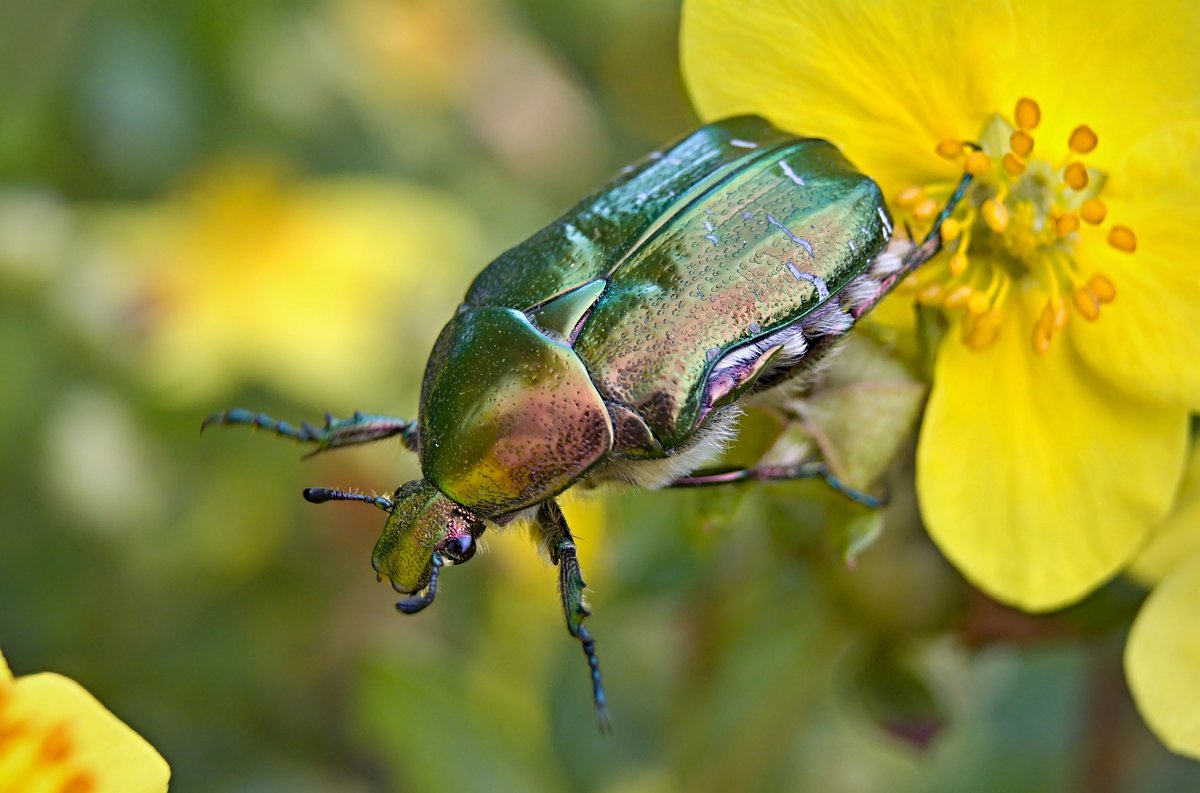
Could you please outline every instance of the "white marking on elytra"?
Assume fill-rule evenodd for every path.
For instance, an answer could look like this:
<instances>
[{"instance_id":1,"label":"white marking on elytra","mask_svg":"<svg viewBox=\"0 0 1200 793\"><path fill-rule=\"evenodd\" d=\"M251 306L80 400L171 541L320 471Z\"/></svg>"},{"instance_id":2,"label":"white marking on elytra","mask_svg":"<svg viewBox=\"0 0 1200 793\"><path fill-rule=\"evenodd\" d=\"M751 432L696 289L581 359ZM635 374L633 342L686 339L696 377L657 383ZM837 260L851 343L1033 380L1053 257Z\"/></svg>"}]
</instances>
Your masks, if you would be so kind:
<instances>
[{"instance_id":1,"label":"white marking on elytra","mask_svg":"<svg viewBox=\"0 0 1200 793\"><path fill-rule=\"evenodd\" d=\"M785 160L782 160L778 163L786 176L792 181L799 186L805 186L805 182L801 176L795 172Z\"/></svg>"},{"instance_id":2,"label":"white marking on elytra","mask_svg":"<svg viewBox=\"0 0 1200 793\"><path fill-rule=\"evenodd\" d=\"M851 251L852 252L856 252L856 246L853 240L851 239L847 241L848 245Z\"/></svg>"},{"instance_id":3,"label":"white marking on elytra","mask_svg":"<svg viewBox=\"0 0 1200 793\"><path fill-rule=\"evenodd\" d=\"M753 216L751 212L747 211L743 211L741 215L743 220L750 220Z\"/></svg>"},{"instance_id":4,"label":"white marking on elytra","mask_svg":"<svg viewBox=\"0 0 1200 793\"><path fill-rule=\"evenodd\" d=\"M796 235L782 223L771 215L767 215L768 222L780 228L790 240L803 248L810 258L815 258L814 248L809 241Z\"/></svg>"},{"instance_id":5,"label":"white marking on elytra","mask_svg":"<svg viewBox=\"0 0 1200 793\"><path fill-rule=\"evenodd\" d=\"M819 300L822 302L829 300L830 292L827 285L823 279L813 274L800 271L790 260L784 263L788 269L795 278L800 281L805 281L813 284L817 291Z\"/></svg>"},{"instance_id":6,"label":"white marking on elytra","mask_svg":"<svg viewBox=\"0 0 1200 793\"><path fill-rule=\"evenodd\" d=\"M754 142L736 138L729 141L730 145L741 148L754 149L759 146Z\"/></svg>"},{"instance_id":7,"label":"white marking on elytra","mask_svg":"<svg viewBox=\"0 0 1200 793\"><path fill-rule=\"evenodd\" d=\"M717 245L720 241L714 232L715 228L712 222L708 220L704 220L704 226L708 234L702 236ZM711 214L711 209L708 213Z\"/></svg>"},{"instance_id":8,"label":"white marking on elytra","mask_svg":"<svg viewBox=\"0 0 1200 793\"><path fill-rule=\"evenodd\" d=\"M883 225L885 236L886 238L890 238L893 232L893 228L889 220L885 211L881 207L877 207L877 212Z\"/></svg>"}]
</instances>

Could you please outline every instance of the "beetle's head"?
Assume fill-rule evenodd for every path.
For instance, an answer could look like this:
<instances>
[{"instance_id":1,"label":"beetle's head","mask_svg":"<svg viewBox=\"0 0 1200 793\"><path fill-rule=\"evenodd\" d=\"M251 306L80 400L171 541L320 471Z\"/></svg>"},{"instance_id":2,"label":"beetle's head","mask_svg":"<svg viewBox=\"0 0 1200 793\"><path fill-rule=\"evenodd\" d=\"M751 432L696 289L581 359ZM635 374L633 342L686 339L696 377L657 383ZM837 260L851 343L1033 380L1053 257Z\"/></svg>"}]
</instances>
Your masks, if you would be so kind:
<instances>
[{"instance_id":1,"label":"beetle's head","mask_svg":"<svg viewBox=\"0 0 1200 793\"><path fill-rule=\"evenodd\" d=\"M436 592L437 577L441 567L466 562L475 554L476 539L484 530L484 522L476 513L450 499L425 479L410 482L397 489L392 499L366 496L323 488L311 488L304 491L304 498L317 504L332 500L353 500L371 503L389 513L383 532L373 551L372 565L379 574L389 578L394 589L404 594L422 594L400 602L397 607L408 614L418 611L431 603Z\"/></svg>"},{"instance_id":2,"label":"beetle's head","mask_svg":"<svg viewBox=\"0 0 1200 793\"><path fill-rule=\"evenodd\" d=\"M481 519L471 511L445 496L433 485L422 479L407 483L394 493L392 509L382 534L373 551L372 564L377 572L389 578L397 592L412 594L428 587L436 566L466 562L473 556L476 548L474 539L482 533L484 525Z\"/></svg>"}]
</instances>

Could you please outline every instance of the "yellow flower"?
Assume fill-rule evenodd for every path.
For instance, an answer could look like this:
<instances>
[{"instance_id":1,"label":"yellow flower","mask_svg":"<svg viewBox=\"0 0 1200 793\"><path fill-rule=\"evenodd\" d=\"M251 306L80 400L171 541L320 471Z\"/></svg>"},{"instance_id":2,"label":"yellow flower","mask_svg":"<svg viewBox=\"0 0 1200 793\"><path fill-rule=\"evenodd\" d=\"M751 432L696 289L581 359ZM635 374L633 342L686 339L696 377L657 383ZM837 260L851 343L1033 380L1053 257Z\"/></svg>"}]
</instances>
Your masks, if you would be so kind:
<instances>
[{"instance_id":1,"label":"yellow flower","mask_svg":"<svg viewBox=\"0 0 1200 793\"><path fill-rule=\"evenodd\" d=\"M170 770L166 762L142 737L125 725L76 682L51 672L14 679L0 654L0 791L16 793L150 793L167 790Z\"/></svg>"},{"instance_id":2,"label":"yellow flower","mask_svg":"<svg viewBox=\"0 0 1200 793\"><path fill-rule=\"evenodd\" d=\"M1130 688L1140 711L1153 731L1174 751L1200 759L1200 678L1200 625L1195 617L1200 611L1200 444L1193 448L1178 504L1166 521L1155 529L1150 541L1130 567L1132 577L1155 586L1133 625L1127 641L1125 657L1126 672Z\"/></svg>"},{"instance_id":3,"label":"yellow flower","mask_svg":"<svg viewBox=\"0 0 1200 793\"><path fill-rule=\"evenodd\" d=\"M1194 266L1200 235L1200 49L1194 45L1200 6L1183 0L1151 4L1020 0L971 3L884 0L828 3L823 0L689 0L684 10L682 49L685 75L700 113L707 118L755 111L798 133L827 137L880 183L899 219L922 231L964 167L978 177L946 232L948 250L920 271L905 298L941 307L951 326L939 349L918 451L918 490L924 520L939 547L971 581L998 598L1031 610L1053 609L1082 597L1126 565L1171 503L1184 463L1189 411L1200 406L1200 280Z\"/></svg>"},{"instance_id":4,"label":"yellow flower","mask_svg":"<svg viewBox=\"0 0 1200 793\"><path fill-rule=\"evenodd\" d=\"M265 383L311 403L348 406L384 390L398 370L418 381L427 346L410 349L405 344L419 338L425 346L460 296L466 274L477 262L478 230L455 200L434 190L374 177L342 177L298 181L265 164L220 165L203 173L188 189L160 204L95 212L92 216L92 238L108 249L98 259L109 277L123 265L125 277L133 279L134 309L126 312L138 325L137 353L150 380L173 399L212 401L219 393L244 382Z\"/></svg>"}]
</instances>

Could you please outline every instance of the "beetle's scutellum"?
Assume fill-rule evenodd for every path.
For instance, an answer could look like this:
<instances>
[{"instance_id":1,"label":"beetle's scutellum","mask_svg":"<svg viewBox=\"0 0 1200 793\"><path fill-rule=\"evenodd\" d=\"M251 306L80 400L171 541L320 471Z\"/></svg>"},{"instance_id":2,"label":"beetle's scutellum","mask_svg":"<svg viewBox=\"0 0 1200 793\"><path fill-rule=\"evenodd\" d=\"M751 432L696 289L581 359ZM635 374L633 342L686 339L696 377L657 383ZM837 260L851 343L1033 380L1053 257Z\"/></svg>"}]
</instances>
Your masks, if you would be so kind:
<instances>
[{"instance_id":1,"label":"beetle's scutellum","mask_svg":"<svg viewBox=\"0 0 1200 793\"><path fill-rule=\"evenodd\" d=\"M595 648L582 619L589 615L573 538L554 499L569 487L618 482L649 488L819 477L850 496L869 503L872 499L840 485L818 459L773 468L697 471L732 433L739 400L811 373L815 363L902 278L940 250L939 227L970 182L967 174L921 245L892 236L892 223L878 187L824 140L796 138L757 117L737 117L709 124L622 171L613 181L483 270L438 339L426 366L417 421L363 414L299 428L241 409L212 415L204 424L248 424L316 445L316 452L398 436L419 456L423 478L400 487L390 499L321 488L304 490L308 501L355 500L373 504L389 514L371 562L407 598L397 607L412 614L433 602L441 567L469 560L485 527L533 519L558 574L568 630L581 642L591 670L594 697L602 726L609 720Z\"/></svg>"}]
</instances>

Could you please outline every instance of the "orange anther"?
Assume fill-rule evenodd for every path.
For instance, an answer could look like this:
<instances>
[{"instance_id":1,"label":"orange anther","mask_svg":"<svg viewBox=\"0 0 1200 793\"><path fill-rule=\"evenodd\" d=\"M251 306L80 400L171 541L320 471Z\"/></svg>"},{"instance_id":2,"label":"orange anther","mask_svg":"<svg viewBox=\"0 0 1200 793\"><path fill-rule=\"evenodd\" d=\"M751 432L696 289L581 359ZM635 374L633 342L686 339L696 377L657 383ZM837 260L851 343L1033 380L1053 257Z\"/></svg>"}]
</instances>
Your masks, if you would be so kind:
<instances>
[{"instance_id":1,"label":"orange anther","mask_svg":"<svg viewBox=\"0 0 1200 793\"><path fill-rule=\"evenodd\" d=\"M1036 128L1041 119L1040 108L1036 101L1025 97L1021 97L1016 104L1015 113L1015 119L1018 129L1027 131Z\"/></svg>"},{"instance_id":2,"label":"orange anther","mask_svg":"<svg viewBox=\"0 0 1200 793\"><path fill-rule=\"evenodd\" d=\"M1086 319L1090 321L1094 321L1098 318L1100 309L1100 303L1098 297L1088 287L1079 287L1072 294L1072 302L1077 311Z\"/></svg>"},{"instance_id":3,"label":"orange anther","mask_svg":"<svg viewBox=\"0 0 1200 793\"><path fill-rule=\"evenodd\" d=\"M1084 201L1080 209L1080 216L1086 222L1093 225L1097 225L1104 221L1107 214L1107 206L1099 199L1094 198Z\"/></svg>"},{"instance_id":4,"label":"orange anther","mask_svg":"<svg viewBox=\"0 0 1200 793\"><path fill-rule=\"evenodd\" d=\"M942 222L940 229L941 237L944 242L948 242L957 239L961 232L961 227L958 221L953 218L948 218Z\"/></svg>"},{"instance_id":5,"label":"orange anther","mask_svg":"<svg viewBox=\"0 0 1200 793\"><path fill-rule=\"evenodd\" d=\"M1026 166L1019 156L1011 152L1007 152L1002 159L1002 164L1006 172L1014 176L1018 175L1026 170Z\"/></svg>"},{"instance_id":6,"label":"orange anther","mask_svg":"<svg viewBox=\"0 0 1200 793\"><path fill-rule=\"evenodd\" d=\"M1102 303L1110 303L1115 299L1116 293L1116 287L1108 277L1100 273L1096 273L1091 276L1088 282L1088 288L1097 298Z\"/></svg>"},{"instance_id":7,"label":"orange anther","mask_svg":"<svg viewBox=\"0 0 1200 793\"><path fill-rule=\"evenodd\" d=\"M1083 189L1088 185L1089 179L1088 173L1086 168L1081 162L1073 162L1068 165L1064 171L1063 176L1064 182L1073 189L1078 191Z\"/></svg>"},{"instance_id":8,"label":"orange anther","mask_svg":"<svg viewBox=\"0 0 1200 793\"><path fill-rule=\"evenodd\" d=\"M1107 238L1108 244L1116 249L1128 252L1132 252L1136 250L1137 244L1136 236L1132 230L1124 226L1114 226L1110 231Z\"/></svg>"},{"instance_id":9,"label":"orange anther","mask_svg":"<svg viewBox=\"0 0 1200 793\"><path fill-rule=\"evenodd\" d=\"M1070 135L1068 143L1070 149L1076 153L1083 154L1091 152L1098 145L1098 136L1088 125L1080 125L1075 128Z\"/></svg>"},{"instance_id":10,"label":"orange anther","mask_svg":"<svg viewBox=\"0 0 1200 793\"><path fill-rule=\"evenodd\" d=\"M936 147L936 152L945 159L950 160L955 160L961 155L963 147L961 141L949 138L939 142Z\"/></svg>"},{"instance_id":11,"label":"orange anther","mask_svg":"<svg viewBox=\"0 0 1200 793\"><path fill-rule=\"evenodd\" d=\"M987 154L980 150L976 150L967 155L965 165L965 170L974 176L978 176L984 174L990 169L991 161Z\"/></svg>"},{"instance_id":12,"label":"orange anther","mask_svg":"<svg viewBox=\"0 0 1200 793\"><path fill-rule=\"evenodd\" d=\"M967 270L969 263L966 253L960 250L952 255L949 262L949 269L952 276L957 277L961 275Z\"/></svg>"},{"instance_id":13,"label":"orange anther","mask_svg":"<svg viewBox=\"0 0 1200 793\"><path fill-rule=\"evenodd\" d=\"M1013 132L1010 138L1010 147L1013 152L1021 157L1025 157L1029 155L1034 147L1034 139L1029 133L1023 130L1018 130Z\"/></svg>"},{"instance_id":14,"label":"orange anther","mask_svg":"<svg viewBox=\"0 0 1200 793\"><path fill-rule=\"evenodd\" d=\"M1078 229L1080 224L1078 216L1071 213L1065 213L1058 216L1055 222L1055 228L1056 232L1059 237L1064 237L1074 232Z\"/></svg>"}]
</instances>

